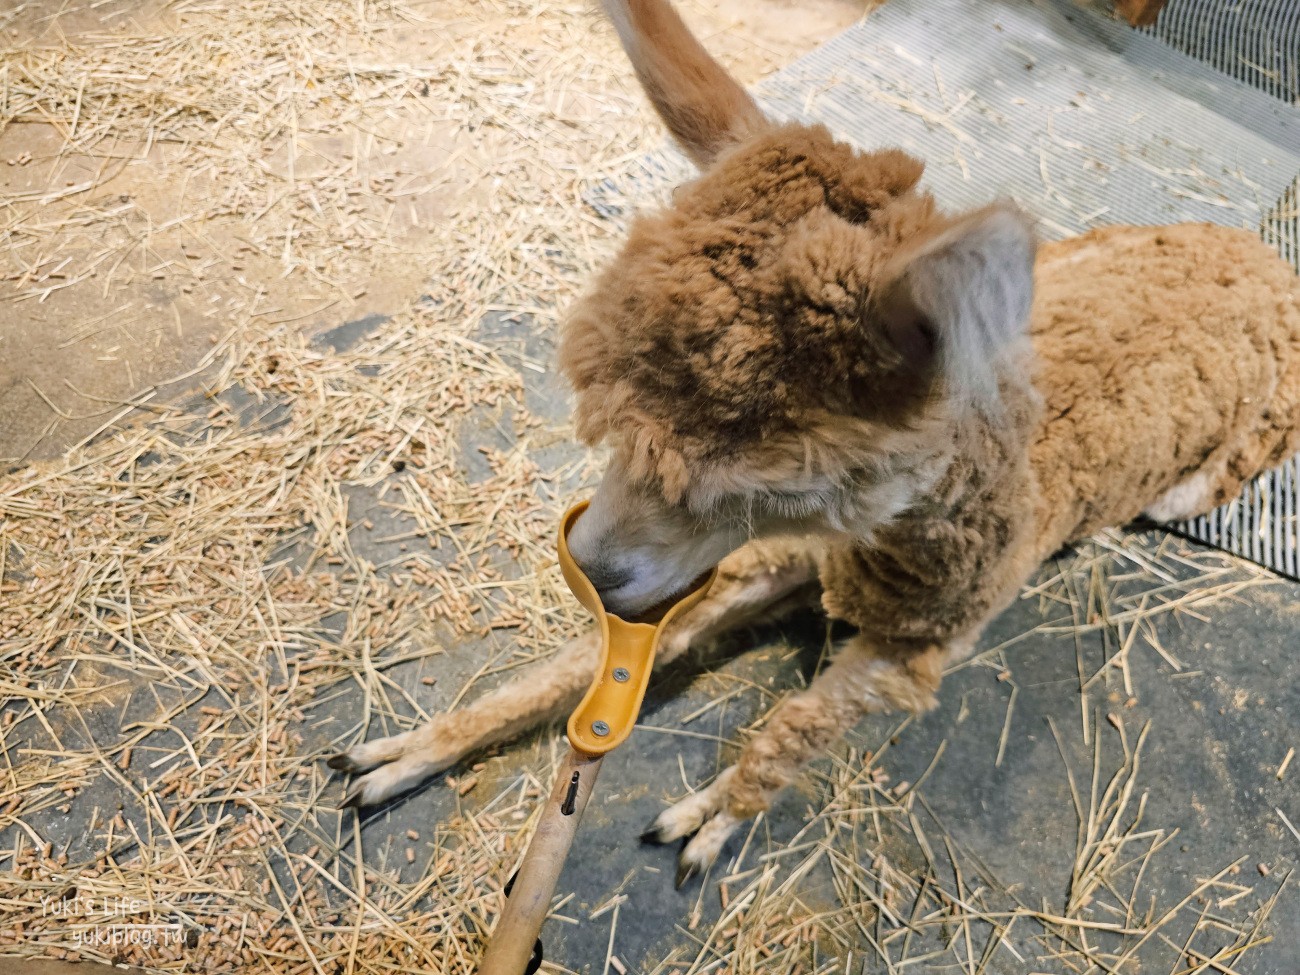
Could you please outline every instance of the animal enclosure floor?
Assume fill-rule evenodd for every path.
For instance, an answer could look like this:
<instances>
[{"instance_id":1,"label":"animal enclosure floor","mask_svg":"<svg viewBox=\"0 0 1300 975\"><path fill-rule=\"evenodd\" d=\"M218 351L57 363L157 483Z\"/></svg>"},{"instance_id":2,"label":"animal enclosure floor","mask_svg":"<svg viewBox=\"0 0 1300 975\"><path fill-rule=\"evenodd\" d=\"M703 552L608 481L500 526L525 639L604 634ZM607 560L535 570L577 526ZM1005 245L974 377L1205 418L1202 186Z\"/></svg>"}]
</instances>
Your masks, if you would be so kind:
<instances>
[{"instance_id":1,"label":"animal enclosure floor","mask_svg":"<svg viewBox=\"0 0 1300 975\"><path fill-rule=\"evenodd\" d=\"M396 313L417 297L442 258L449 216L468 207L493 208L492 171L530 135L464 125L446 96L457 85L484 83L501 102L520 98L530 80L475 60L513 15L510 5L361 2L342 10L308 0L234 6L202 0L74 0L54 5L26 0L0 6L0 66L9 82L0 139L0 308L0 463L53 458L97 431L135 401L156 406L182 397L215 374L210 362L271 321L312 333L375 313ZM875 0L813 0L794 7L782 1L709 0L686 12L746 82L757 79L842 29ZM559 73L545 62L566 52L543 41L525 72L548 81L534 112L563 130L551 139L560 153L580 135L606 145L645 132L640 103L608 57L600 83L582 84L579 64ZM565 8L550 19L575 46L597 25L594 11Z\"/></svg>"},{"instance_id":2,"label":"animal enclosure floor","mask_svg":"<svg viewBox=\"0 0 1300 975\"><path fill-rule=\"evenodd\" d=\"M1154 532L1107 535L1046 565L1024 595L988 632L972 665L946 677L939 710L918 720L871 719L852 733L849 746L815 765L748 834L732 842L709 877L674 891L675 849L641 846L635 838L666 802L706 783L778 697L800 687L823 662L830 635L815 616L734 636L727 649L678 668L654 685L639 730L606 764L546 928L547 957L564 972L885 971L927 958L936 971L1075 972L1103 959L1121 971L1212 972L1220 962L1245 975L1291 975L1300 904L1288 877L1300 860L1298 770L1287 755L1300 746L1300 695L1293 662L1300 587L1223 554ZM334 811L346 784L318 764L339 742L395 731L502 678L483 669L511 664L516 630L452 634L436 619L395 629L374 617L363 631L335 598L311 620L284 620L285 659L264 658L269 698L241 678L200 695L148 662L95 665L102 702L75 675L49 714L67 770L33 791L21 821L73 867L95 859L104 842L95 818L119 807L128 837L163 828L146 810L174 778L147 771L160 758L176 769L178 733L226 775L255 775L255 767L211 751L213 726L240 744L263 708L271 722L276 775L263 785L159 797L159 809L193 810L195 798L222 797L235 832L204 857L189 849L191 828L177 829L189 868L204 877L213 857L249 873L263 860L249 809L271 818L266 876L309 900L280 911L272 965L289 972L314 970L283 918L296 916L319 956L346 961L350 938L330 939L329 930L362 924L364 956L408 930L454 971L466 971L499 903L497 891L521 852L535 798L563 744L554 729L507 746L360 817ZM350 551L345 566L313 564L318 548L291 532L276 553L317 589L344 586L358 566L406 566L424 539L410 511L392 501L420 479L418 464L345 489ZM6 888L12 901L51 896L69 882L102 891L114 875L129 883L148 857L162 917L200 918L197 947L178 960L201 970L223 955L207 938L251 917L234 891L176 888L166 850L115 843L114 871L87 881L77 869L34 870L26 832L7 832L32 880ZM544 422L562 423L565 407L554 375L527 368L552 354L550 339L525 318L487 317L472 338L520 376L525 404ZM497 408L467 416L457 432L474 480L495 476L479 449L511 456L530 434ZM129 778L89 775L79 755L101 753L116 767L123 733L189 700L189 707L137 743ZM265 438L293 421L285 407L232 389L218 400ZM570 474L552 484L557 503L579 489L582 453L559 438L528 451L546 469ZM323 334L312 348L346 358L382 339L390 323L370 319ZM17 775L50 745L30 723L6 734ZM368 908L353 917L343 896L363 863ZM66 947L66 927L37 925L29 946ZM178 673L202 676L171 656ZM64 811L61 787L77 786Z\"/></svg>"},{"instance_id":3,"label":"animal enclosure floor","mask_svg":"<svg viewBox=\"0 0 1300 975\"><path fill-rule=\"evenodd\" d=\"M595 208L659 140L610 35L581 3L366 3L342 7L297 1L237 6L188 0L167 6L97 3L64 37L45 37L42 4L6 9L14 49L10 98L33 98L23 127L50 126L48 148L4 171L12 221L5 340L24 355L2 357L6 447L15 467L0 479L0 964L31 956L131 962L154 972L471 973L562 743L553 729L506 746L361 817L336 810L347 784L321 761L344 744L402 730L543 660L584 622L560 583L549 547L558 514L597 477L600 459L573 445L566 397L553 371L556 316L621 235L617 212ZM947 677L939 711L906 725L870 720L835 758L820 761L700 884L673 891L674 850L639 846L635 837L665 802L705 783L755 722L821 665L828 635L813 617L734 637L736 655L684 665L657 684L636 736L607 762L545 933L551 972L949 972L1293 975L1300 906L1291 876L1300 852L1300 708L1294 648L1300 589L1242 561L1164 535L1115 533L1058 558L986 636L978 662ZM224 234L279 231L278 249L227 253L217 232L181 251L186 202L219 203L202 185L157 184L174 203L150 209L148 159L118 175L147 216L117 214L119 183L99 187L87 207L44 198L134 142L111 122L118 108L142 113L144 133L184 123L195 154L293 145L310 122L342 136L336 150L305 138L336 169L287 171L283 154L249 164L257 193L210 217ZM751 81L861 12L852 2L688 5L687 14ZM219 346L199 384L177 383L86 446L61 453L133 403L145 365L188 372L213 346L183 318L179 359L167 358L192 262L221 301ZM229 81L170 103L124 55L167 39L156 18L180 18L178 58L220 54ZM347 201L405 165L432 179L414 184L442 217L437 233L376 237L375 212ZM369 295L307 317L227 300L314 295L305 256L339 286L367 285ZM80 283L67 259L112 230L133 257ZM412 118L433 141L427 154L383 153ZM276 109L238 96L239 79L280 83ZM217 125L224 113L281 126L263 140ZM94 935L130 930L178 942L96 943ZM916 116L898 104L881 124L883 142ZM49 311L78 292L94 303L67 320ZM67 166L68 176L28 186L32 165ZM393 41L409 60L362 59ZM139 307L99 323L123 295ZM343 246L364 238L384 247L357 255Z\"/></svg>"}]
</instances>

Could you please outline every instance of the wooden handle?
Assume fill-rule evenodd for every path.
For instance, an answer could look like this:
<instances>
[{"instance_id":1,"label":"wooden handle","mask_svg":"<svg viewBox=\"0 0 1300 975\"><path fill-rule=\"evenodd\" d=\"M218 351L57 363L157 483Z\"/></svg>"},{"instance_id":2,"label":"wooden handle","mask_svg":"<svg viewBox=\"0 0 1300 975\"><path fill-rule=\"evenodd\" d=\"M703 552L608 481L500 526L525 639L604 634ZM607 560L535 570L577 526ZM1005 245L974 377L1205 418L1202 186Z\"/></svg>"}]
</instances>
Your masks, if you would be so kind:
<instances>
[{"instance_id":1,"label":"wooden handle","mask_svg":"<svg viewBox=\"0 0 1300 975\"><path fill-rule=\"evenodd\" d=\"M603 758L584 755L571 748L559 771L554 788L545 805L539 822L478 971L480 975L524 975L536 940L549 909L551 898L593 787Z\"/></svg>"},{"instance_id":2,"label":"wooden handle","mask_svg":"<svg viewBox=\"0 0 1300 975\"><path fill-rule=\"evenodd\" d=\"M571 746L528 849L507 896L506 904L481 962L477 975L525 975L558 879L594 785L603 755L626 739L634 726L650 675L659 638L671 621L703 599L716 576L716 569L694 581L689 591L663 612L653 624L628 622L606 613L598 593L569 552L566 536L589 505L584 501L571 508L561 523L556 550L564 577L580 603L592 613L601 631L602 658L593 683L567 725Z\"/></svg>"}]
</instances>

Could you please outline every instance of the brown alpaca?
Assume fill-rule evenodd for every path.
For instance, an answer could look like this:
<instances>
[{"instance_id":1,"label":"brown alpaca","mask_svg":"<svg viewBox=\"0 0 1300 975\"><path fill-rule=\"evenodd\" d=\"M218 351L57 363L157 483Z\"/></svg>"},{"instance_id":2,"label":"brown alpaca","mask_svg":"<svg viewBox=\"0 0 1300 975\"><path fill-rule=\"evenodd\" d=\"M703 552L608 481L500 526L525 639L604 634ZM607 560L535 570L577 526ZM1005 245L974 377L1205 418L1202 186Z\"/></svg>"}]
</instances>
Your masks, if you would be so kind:
<instances>
[{"instance_id":1,"label":"brown alpaca","mask_svg":"<svg viewBox=\"0 0 1300 975\"><path fill-rule=\"evenodd\" d=\"M1067 542L1145 514L1162 519L1193 517L1234 496L1247 479L1300 449L1300 306L1294 273L1250 233L1205 225L1110 228L1035 249L1027 220L1006 204L958 217L944 216L917 186L923 164L898 151L861 152L835 142L821 126L771 125L745 93L703 50L664 0L608 0L609 11L649 98L704 175L679 190L669 210L638 219L621 254L572 313L562 340L561 362L576 391L579 433L613 448L608 472L569 542L611 612L634 616L720 560L716 589L665 639L660 664L725 631L814 601L858 630L807 690L785 699L731 767L706 788L661 813L650 830L659 841L695 834L682 852L680 878L711 863L736 825L768 807L776 793L868 711L930 708L944 667L969 649L1038 563ZM568 713L590 681L597 645L587 635L533 673L411 733L358 745L331 764L363 775L348 799L357 805L377 802L481 748Z\"/></svg>"}]
</instances>

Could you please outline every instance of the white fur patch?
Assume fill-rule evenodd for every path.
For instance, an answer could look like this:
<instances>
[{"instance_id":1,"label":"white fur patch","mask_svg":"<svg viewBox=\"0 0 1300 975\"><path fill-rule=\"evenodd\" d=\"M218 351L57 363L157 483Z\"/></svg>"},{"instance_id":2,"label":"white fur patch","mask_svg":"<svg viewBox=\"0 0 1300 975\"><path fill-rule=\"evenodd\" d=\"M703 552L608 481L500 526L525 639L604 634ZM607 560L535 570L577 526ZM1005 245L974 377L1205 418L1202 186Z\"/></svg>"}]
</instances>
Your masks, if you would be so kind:
<instances>
[{"instance_id":1,"label":"white fur patch","mask_svg":"<svg viewBox=\"0 0 1300 975\"><path fill-rule=\"evenodd\" d=\"M702 872L714 863L726 842L742 821L724 810L708 819L688 842L680 854L679 872L687 875Z\"/></svg>"},{"instance_id":2,"label":"white fur patch","mask_svg":"<svg viewBox=\"0 0 1300 975\"><path fill-rule=\"evenodd\" d=\"M1199 471L1188 479L1176 485L1144 510L1144 515L1156 521L1177 521L1193 517L1201 513L1210 505L1213 495L1212 479L1206 471Z\"/></svg>"},{"instance_id":3,"label":"white fur patch","mask_svg":"<svg viewBox=\"0 0 1300 975\"><path fill-rule=\"evenodd\" d=\"M733 766L723 771L709 786L686 797L662 812L653 823L651 829L656 835L657 842L669 842L694 833L719 813L725 804L727 787L736 770Z\"/></svg>"}]
</instances>

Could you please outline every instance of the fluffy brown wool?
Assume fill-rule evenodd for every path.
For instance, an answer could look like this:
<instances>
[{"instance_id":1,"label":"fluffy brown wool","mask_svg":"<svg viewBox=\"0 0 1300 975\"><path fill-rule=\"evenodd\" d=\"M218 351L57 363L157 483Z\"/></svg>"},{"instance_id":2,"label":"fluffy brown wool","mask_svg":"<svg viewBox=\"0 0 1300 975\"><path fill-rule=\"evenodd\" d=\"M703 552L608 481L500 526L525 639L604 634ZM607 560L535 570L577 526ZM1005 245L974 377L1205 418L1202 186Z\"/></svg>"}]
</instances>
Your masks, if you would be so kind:
<instances>
[{"instance_id":1,"label":"fluffy brown wool","mask_svg":"<svg viewBox=\"0 0 1300 975\"><path fill-rule=\"evenodd\" d=\"M1206 224L1152 228L1114 227L1041 248L1036 266L1032 372L1004 376L1004 399L1017 405L992 422L967 423L951 465L935 490L877 533L871 545L831 545L823 572L826 611L891 640L949 640L976 626L1011 597L1027 570L1060 547L1105 527L1132 521L1180 484L1194 487L1166 517L1191 517L1235 497L1247 480L1300 449L1300 310L1296 276L1271 250L1249 233Z\"/></svg>"},{"instance_id":2,"label":"fluffy brown wool","mask_svg":"<svg viewBox=\"0 0 1300 975\"><path fill-rule=\"evenodd\" d=\"M580 396L576 418L580 435L592 442L613 436L627 447L637 476L655 476L675 501L703 469L724 480L733 462L765 469L805 464L806 455L835 454L858 447L874 453L872 438L850 434L846 444L831 418L851 416L858 425L898 426L917 409L926 392L900 353L865 312L871 289L900 245L935 218L929 197L910 193L923 171L919 162L897 151L863 155L833 141L825 129L791 126L766 133L678 192L672 209L636 220L622 254L569 317L560 348L562 366Z\"/></svg>"},{"instance_id":3,"label":"fluffy brown wool","mask_svg":"<svg viewBox=\"0 0 1300 975\"><path fill-rule=\"evenodd\" d=\"M1236 495L1246 480L1300 449L1300 290L1292 271L1251 233L1214 226L1113 227L1035 250L1022 218L1005 206L948 217L918 187L923 165L900 151L859 152L815 126L772 126L694 40L664 0L607 0L649 98L703 171L664 211L636 220L625 247L574 310L562 338L561 362L577 393L576 420L581 436L613 447L609 471L569 541L610 607L631 582L650 578L643 602L669 597L676 580L694 578L701 551L711 560L754 538L723 561L714 591L666 636L661 663L725 631L818 599L828 614L858 628L809 688L784 700L731 769L657 818L650 835L665 841L694 834L681 853L682 878L712 861L730 834L867 710L929 708L945 663L966 652L1039 562L1063 544L1139 516L1190 518ZM589 679L596 647L590 638L575 641L542 669L414 732L357 746L336 760L337 767L368 772L354 787L354 802L375 802L488 744L573 708Z\"/></svg>"}]
</instances>

